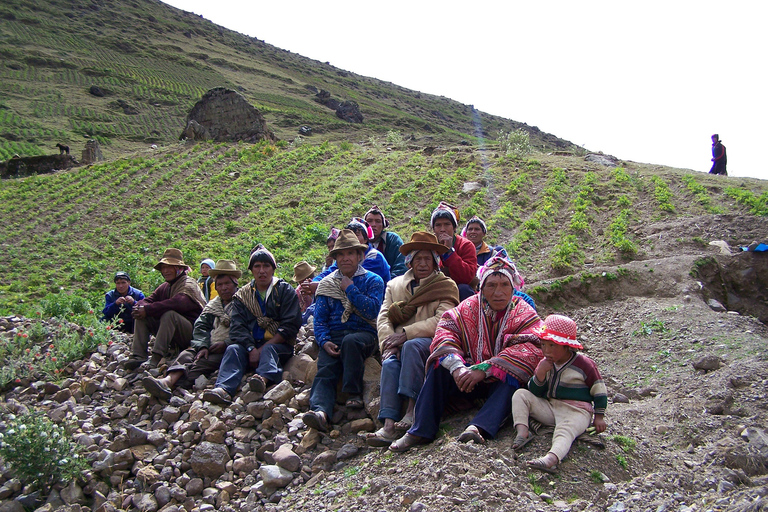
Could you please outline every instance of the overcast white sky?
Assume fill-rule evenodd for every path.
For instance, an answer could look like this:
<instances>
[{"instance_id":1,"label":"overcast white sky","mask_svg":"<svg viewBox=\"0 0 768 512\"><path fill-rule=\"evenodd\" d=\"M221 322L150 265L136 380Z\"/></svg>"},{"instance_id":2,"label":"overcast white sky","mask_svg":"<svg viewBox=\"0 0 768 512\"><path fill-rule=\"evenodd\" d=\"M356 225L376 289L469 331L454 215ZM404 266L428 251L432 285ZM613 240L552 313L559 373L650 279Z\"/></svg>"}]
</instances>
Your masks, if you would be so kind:
<instances>
[{"instance_id":1,"label":"overcast white sky","mask_svg":"<svg viewBox=\"0 0 768 512\"><path fill-rule=\"evenodd\" d=\"M768 116L768 72L766 68L768 3L753 1L575 1L517 0L495 1L357 1L163 0L170 5L202 15L217 24L257 38L275 46L351 71L431 94L442 95L491 113L535 126L594 151L602 151L622 159L673 166L707 172L711 165L711 134L718 133L728 150L728 175L768 179L768 167L764 157Z\"/></svg>"}]
</instances>

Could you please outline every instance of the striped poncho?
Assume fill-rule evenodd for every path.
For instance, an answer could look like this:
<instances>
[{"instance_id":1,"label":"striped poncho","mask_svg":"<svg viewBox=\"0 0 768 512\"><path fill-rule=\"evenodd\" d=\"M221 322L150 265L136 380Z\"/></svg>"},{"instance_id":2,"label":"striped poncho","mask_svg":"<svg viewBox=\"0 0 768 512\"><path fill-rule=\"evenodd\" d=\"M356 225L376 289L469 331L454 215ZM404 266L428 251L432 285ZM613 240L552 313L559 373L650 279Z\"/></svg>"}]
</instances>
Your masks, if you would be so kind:
<instances>
[{"instance_id":1,"label":"striped poncho","mask_svg":"<svg viewBox=\"0 0 768 512\"><path fill-rule=\"evenodd\" d=\"M533 374L538 363L543 357L538 337L531 331L541 323L540 317L524 300L517 296L513 296L506 310L497 312L490 309L479 293L467 299L454 308L444 313L438 325L431 346L431 354L426 362L428 368L430 364L437 365L445 357L452 355L460 357L465 364L483 371L502 381L524 387Z\"/></svg>"}]
</instances>

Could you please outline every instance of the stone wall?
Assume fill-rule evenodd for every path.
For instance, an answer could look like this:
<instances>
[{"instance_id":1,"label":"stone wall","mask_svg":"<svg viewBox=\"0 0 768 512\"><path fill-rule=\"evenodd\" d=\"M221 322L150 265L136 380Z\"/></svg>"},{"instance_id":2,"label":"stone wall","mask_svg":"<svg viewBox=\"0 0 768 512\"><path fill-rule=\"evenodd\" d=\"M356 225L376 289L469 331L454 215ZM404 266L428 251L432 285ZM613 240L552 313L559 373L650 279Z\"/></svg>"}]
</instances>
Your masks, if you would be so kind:
<instances>
[{"instance_id":1,"label":"stone wall","mask_svg":"<svg viewBox=\"0 0 768 512\"><path fill-rule=\"evenodd\" d=\"M0 162L0 178L4 179L13 178L19 178L39 174L51 173L60 170L69 169L79 164L73 156L64 154L66 155L49 155L18 158L13 158L4 162Z\"/></svg>"}]
</instances>

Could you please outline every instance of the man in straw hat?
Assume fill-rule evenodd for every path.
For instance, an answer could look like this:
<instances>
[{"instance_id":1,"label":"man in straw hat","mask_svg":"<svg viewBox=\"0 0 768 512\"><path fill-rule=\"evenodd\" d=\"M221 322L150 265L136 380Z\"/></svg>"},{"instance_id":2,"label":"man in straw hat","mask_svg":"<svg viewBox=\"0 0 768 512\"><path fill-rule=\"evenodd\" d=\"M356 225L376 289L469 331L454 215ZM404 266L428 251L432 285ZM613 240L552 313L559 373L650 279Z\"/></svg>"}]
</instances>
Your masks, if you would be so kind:
<instances>
[{"instance_id":1,"label":"man in straw hat","mask_svg":"<svg viewBox=\"0 0 768 512\"><path fill-rule=\"evenodd\" d=\"M211 374L218 369L229 341L231 301L238 288L238 280L241 276L241 271L237 269L234 260L219 260L210 271L210 276L214 281L219 294L208 302L195 322L190 347L182 352L168 369L164 378L145 377L142 382L146 390L155 397L167 400L172 396L172 391L176 385L186 388L191 388L198 376Z\"/></svg>"},{"instance_id":2,"label":"man in straw hat","mask_svg":"<svg viewBox=\"0 0 768 512\"><path fill-rule=\"evenodd\" d=\"M138 302L132 313L135 323L135 328L130 358L123 363L126 370L135 370L147 360L150 334L155 334L155 340L150 361L150 368L157 368L162 358L170 354L173 346L181 350L186 349L192 338L193 324L207 303L196 281L188 275L189 268L184 262L181 250L173 248L167 248L159 262L154 268L160 272L165 280L150 296Z\"/></svg>"},{"instance_id":3,"label":"man in straw hat","mask_svg":"<svg viewBox=\"0 0 768 512\"><path fill-rule=\"evenodd\" d=\"M376 432L368 436L367 443L371 446L387 446L397 438L397 430L402 432L409 429L413 423L415 402L424 381L425 363L438 322L444 312L459 304L457 284L438 270L440 256L449 249L439 243L433 234L425 232L415 232L410 241L399 248L409 269L405 274L390 281L387 285L384 301L377 322L379 344L382 355L382 364L379 420L384 422L384 426ZM405 415L401 413L403 400L407 403Z\"/></svg>"},{"instance_id":4,"label":"man in straw hat","mask_svg":"<svg viewBox=\"0 0 768 512\"><path fill-rule=\"evenodd\" d=\"M415 421L409 432L391 444L389 450L402 453L415 445L433 440L437 434L445 404L453 397L463 396L470 399L485 398L485 402L458 440L464 442L485 443L487 438L495 437L502 423L511 412L511 398L518 388L525 386L542 357L539 340L533 329L542 323L535 311L521 298L514 295L510 262L498 256L491 259L479 269L480 291L445 313L438 324L427 363L427 374L415 407Z\"/></svg>"},{"instance_id":5,"label":"man in straw hat","mask_svg":"<svg viewBox=\"0 0 768 512\"><path fill-rule=\"evenodd\" d=\"M219 374L214 388L203 393L203 399L217 404L228 405L237 391L243 376L249 367L254 368L256 372L249 382L250 390L262 394L269 385L282 381L283 366L292 355L296 335L301 325L301 314L296 293L292 286L282 279L275 277L276 261L272 253L260 244L251 253L248 266L254 279L247 285L239 289L233 298L229 342L220 365Z\"/></svg>"},{"instance_id":6,"label":"man in straw hat","mask_svg":"<svg viewBox=\"0 0 768 512\"><path fill-rule=\"evenodd\" d=\"M311 265L307 261L302 261L294 265L294 272L293 281L297 283L296 291L302 314L302 324L305 324L310 316L314 315L314 306L315 294L310 283L315 274L316 267Z\"/></svg>"},{"instance_id":7,"label":"man in straw hat","mask_svg":"<svg viewBox=\"0 0 768 512\"><path fill-rule=\"evenodd\" d=\"M374 353L377 347L376 338L376 320L384 295L384 282L380 276L363 268L361 264L369 245L360 242L352 230L344 229L335 243L332 253L339 268L323 279L317 287L314 329L316 341L321 348L317 361L317 372L310 393L310 411L304 415L304 424L321 431L327 431L335 402L337 382L342 379L342 391L350 395L345 406L358 409L364 407L362 397L364 361Z\"/></svg>"},{"instance_id":8,"label":"man in straw hat","mask_svg":"<svg viewBox=\"0 0 768 512\"><path fill-rule=\"evenodd\" d=\"M474 244L467 239L456 234L459 218L458 209L442 201L431 215L431 226L437 238L438 242L449 249L441 257L441 269L449 277L455 281L458 286L460 297L462 301L476 292L470 285L475 277L478 266Z\"/></svg>"},{"instance_id":9,"label":"man in straw hat","mask_svg":"<svg viewBox=\"0 0 768 512\"><path fill-rule=\"evenodd\" d=\"M391 277L389 264L383 254L373 247L370 243L373 232L369 224L361 218L353 218L344 228L355 233L360 243L366 247L364 258L361 264L363 268L375 273L381 277L385 284L389 281ZM314 278L312 284L316 290L317 286L321 280L331 273L338 269L337 263L335 263Z\"/></svg>"},{"instance_id":10,"label":"man in straw hat","mask_svg":"<svg viewBox=\"0 0 768 512\"><path fill-rule=\"evenodd\" d=\"M541 326L533 331L540 338L544 358L538 365L528 384L528 389L520 389L515 392L512 401L513 418L517 435L511 447L518 451L534 437L529 428L529 417L545 425L554 426L551 448L545 456L527 461L529 467L554 474L559 463L568 453L574 439L586 431L594 415L594 433L602 433L606 427L604 416L607 405L607 390L594 360L576 351L584 348L577 340L577 324L570 318L563 315L549 315Z\"/></svg>"}]
</instances>

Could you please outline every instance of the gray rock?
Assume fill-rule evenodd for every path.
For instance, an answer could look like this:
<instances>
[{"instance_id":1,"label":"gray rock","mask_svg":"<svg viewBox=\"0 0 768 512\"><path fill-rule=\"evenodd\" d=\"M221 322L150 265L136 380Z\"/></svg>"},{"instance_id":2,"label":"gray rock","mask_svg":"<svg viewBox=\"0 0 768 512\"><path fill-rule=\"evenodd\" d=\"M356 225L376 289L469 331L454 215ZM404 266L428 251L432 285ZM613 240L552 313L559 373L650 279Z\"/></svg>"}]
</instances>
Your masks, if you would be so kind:
<instances>
[{"instance_id":1,"label":"gray rock","mask_svg":"<svg viewBox=\"0 0 768 512\"><path fill-rule=\"evenodd\" d=\"M264 396L264 400L270 400L277 404L282 404L286 403L295 396L295 391L289 381L283 380L267 392Z\"/></svg>"},{"instance_id":2,"label":"gray rock","mask_svg":"<svg viewBox=\"0 0 768 512\"><path fill-rule=\"evenodd\" d=\"M234 459L232 467L233 471L236 475L242 473L249 474L253 471L258 467L258 462L254 456L247 456L235 459Z\"/></svg>"},{"instance_id":3,"label":"gray rock","mask_svg":"<svg viewBox=\"0 0 768 512\"><path fill-rule=\"evenodd\" d=\"M290 472L298 471L301 467L301 459L297 454L293 452L292 447L288 444L282 444L272 455L275 464L285 469Z\"/></svg>"},{"instance_id":4,"label":"gray rock","mask_svg":"<svg viewBox=\"0 0 768 512\"><path fill-rule=\"evenodd\" d=\"M67 505L80 504L85 504L86 500L82 489L74 480L59 492L62 499Z\"/></svg>"},{"instance_id":5,"label":"gray rock","mask_svg":"<svg viewBox=\"0 0 768 512\"><path fill-rule=\"evenodd\" d=\"M283 488L291 482L293 478L293 474L289 471L276 465L264 465L259 468L259 473L265 486L273 488Z\"/></svg>"},{"instance_id":6,"label":"gray rock","mask_svg":"<svg viewBox=\"0 0 768 512\"><path fill-rule=\"evenodd\" d=\"M158 510L158 504L153 495L144 493L142 493L133 495L132 500L133 506L137 508L141 512L154 512Z\"/></svg>"},{"instance_id":7,"label":"gray rock","mask_svg":"<svg viewBox=\"0 0 768 512\"><path fill-rule=\"evenodd\" d=\"M713 311L720 312L726 312L727 310L720 302L714 299L708 299L707 304Z\"/></svg>"},{"instance_id":8,"label":"gray rock","mask_svg":"<svg viewBox=\"0 0 768 512\"><path fill-rule=\"evenodd\" d=\"M337 460L343 460L348 459L356 455L359 450L357 446L353 444L349 443L344 445L340 448L336 454Z\"/></svg>"},{"instance_id":9,"label":"gray rock","mask_svg":"<svg viewBox=\"0 0 768 512\"><path fill-rule=\"evenodd\" d=\"M222 444L216 444L204 441L195 448L189 461L192 468L198 476L217 478L226 472L226 464L231 460L227 448Z\"/></svg>"},{"instance_id":10,"label":"gray rock","mask_svg":"<svg viewBox=\"0 0 768 512\"><path fill-rule=\"evenodd\" d=\"M625 395L621 393L615 393L612 399L613 403L630 403L630 402L629 398Z\"/></svg>"},{"instance_id":11,"label":"gray rock","mask_svg":"<svg viewBox=\"0 0 768 512\"><path fill-rule=\"evenodd\" d=\"M693 367L700 370L710 371L719 369L721 365L721 361L719 356L712 354L708 354L701 357L692 363Z\"/></svg>"},{"instance_id":12,"label":"gray rock","mask_svg":"<svg viewBox=\"0 0 768 512\"><path fill-rule=\"evenodd\" d=\"M171 489L166 485L161 485L155 489L154 495L159 507L163 507L171 501Z\"/></svg>"},{"instance_id":13,"label":"gray rock","mask_svg":"<svg viewBox=\"0 0 768 512\"><path fill-rule=\"evenodd\" d=\"M144 444L147 442L148 435L147 431L133 425L129 425L127 429L127 433L128 441L129 446L136 446Z\"/></svg>"},{"instance_id":14,"label":"gray rock","mask_svg":"<svg viewBox=\"0 0 768 512\"><path fill-rule=\"evenodd\" d=\"M186 492L188 496L196 496L202 493L204 489L204 481L200 478L192 478L185 487Z\"/></svg>"}]
</instances>

